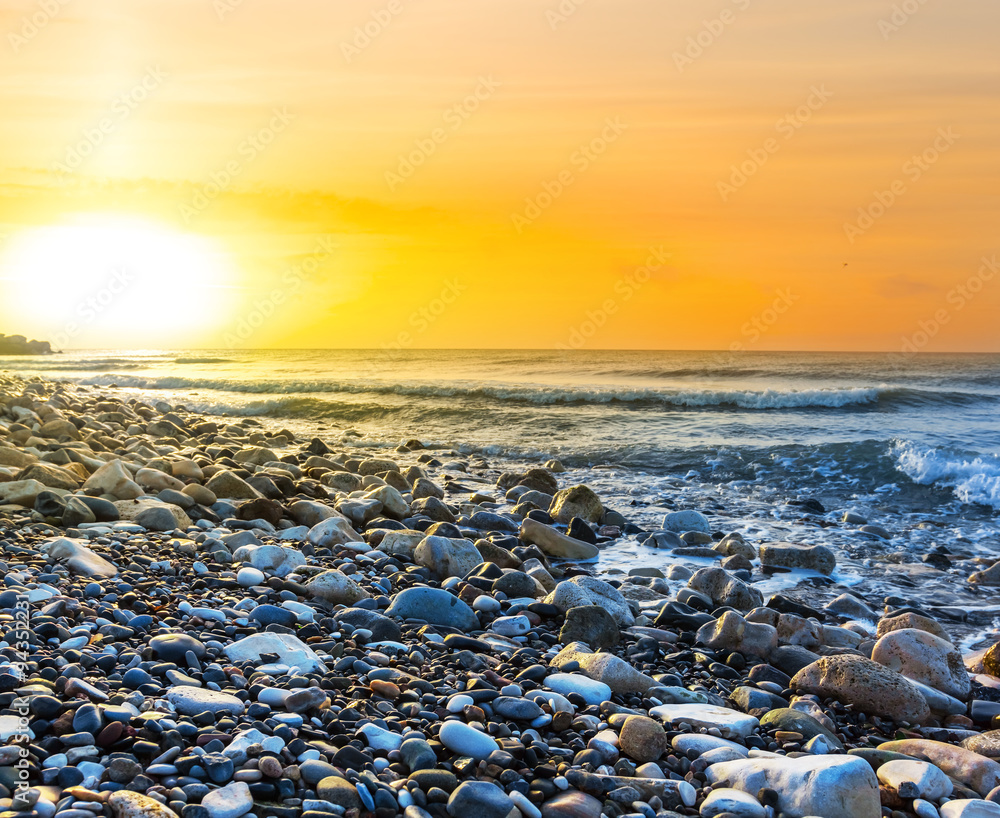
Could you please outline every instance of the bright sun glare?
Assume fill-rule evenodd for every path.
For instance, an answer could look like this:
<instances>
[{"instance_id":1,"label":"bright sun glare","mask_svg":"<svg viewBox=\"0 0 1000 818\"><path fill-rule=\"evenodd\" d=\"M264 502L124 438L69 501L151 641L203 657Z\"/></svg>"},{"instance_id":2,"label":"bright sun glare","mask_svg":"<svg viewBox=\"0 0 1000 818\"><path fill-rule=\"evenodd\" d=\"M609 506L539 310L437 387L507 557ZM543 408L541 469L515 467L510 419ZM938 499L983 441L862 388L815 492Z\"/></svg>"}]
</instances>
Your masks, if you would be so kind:
<instances>
[{"instance_id":1,"label":"bright sun glare","mask_svg":"<svg viewBox=\"0 0 1000 818\"><path fill-rule=\"evenodd\" d=\"M153 222L116 216L86 216L65 224L30 229L12 238L0 260L0 278L5 284L7 321L20 333L47 340L59 349L113 346L147 347L180 345L222 321L232 280L228 258L207 239L178 232Z\"/></svg>"}]
</instances>

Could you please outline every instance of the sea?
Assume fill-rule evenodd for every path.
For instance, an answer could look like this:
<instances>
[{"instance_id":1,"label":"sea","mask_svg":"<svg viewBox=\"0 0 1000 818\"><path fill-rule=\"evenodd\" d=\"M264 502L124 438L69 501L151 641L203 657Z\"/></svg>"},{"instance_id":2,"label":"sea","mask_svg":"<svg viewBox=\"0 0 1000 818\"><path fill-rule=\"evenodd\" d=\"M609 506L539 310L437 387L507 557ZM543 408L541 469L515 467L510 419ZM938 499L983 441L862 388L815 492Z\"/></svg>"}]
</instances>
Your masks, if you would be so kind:
<instances>
[{"instance_id":1,"label":"sea","mask_svg":"<svg viewBox=\"0 0 1000 818\"><path fill-rule=\"evenodd\" d=\"M588 483L627 517L654 528L663 514L678 508L699 508L722 530L739 530L752 541L775 539L832 544L842 562L835 577L844 588L859 585L891 594L913 582L925 604L944 604L966 575L940 578L921 558L936 549L971 557L1000 558L1000 355L660 351L376 350L92 350L67 352L42 358L0 358L0 368L17 375L61 380L228 418L254 418L269 427L354 448L390 448L415 437L431 448L505 469L557 459L568 469L568 480ZM636 565L663 565L669 556L626 541L601 554L603 567L620 571ZM848 510L891 533L888 541L841 522ZM823 513L804 514L803 501L818 501Z\"/></svg>"}]
</instances>

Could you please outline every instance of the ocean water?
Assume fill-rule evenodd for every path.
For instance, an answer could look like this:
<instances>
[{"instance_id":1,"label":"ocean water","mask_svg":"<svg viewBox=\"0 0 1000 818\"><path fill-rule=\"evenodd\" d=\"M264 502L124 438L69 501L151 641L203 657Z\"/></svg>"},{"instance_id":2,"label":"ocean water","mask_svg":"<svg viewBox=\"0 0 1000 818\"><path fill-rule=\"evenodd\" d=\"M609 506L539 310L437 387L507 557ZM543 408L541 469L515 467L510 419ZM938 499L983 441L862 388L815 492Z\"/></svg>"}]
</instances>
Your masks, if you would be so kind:
<instances>
[{"instance_id":1,"label":"ocean water","mask_svg":"<svg viewBox=\"0 0 1000 818\"><path fill-rule=\"evenodd\" d=\"M984 511L1000 508L1000 355L901 356L869 354L534 351L117 351L73 352L45 358L0 358L0 369L103 387L114 386L219 415L256 416L303 433L355 431L365 442L392 444L411 436L441 446L517 460L555 457L571 468L618 467L626 474L679 477L713 486L764 486L794 496L813 496L842 504L854 499L880 497L904 510Z\"/></svg>"},{"instance_id":2,"label":"ocean water","mask_svg":"<svg viewBox=\"0 0 1000 818\"><path fill-rule=\"evenodd\" d=\"M221 417L252 417L268 427L321 438L340 449L379 450L416 437L449 459L452 450L477 465L505 469L557 458L567 467L564 483L586 482L612 507L648 531L657 529L668 512L689 507L706 513L715 531L738 531L754 544L777 541L827 545L838 555L832 579L799 570L757 580L763 594L792 591L816 606L849 589L877 607L886 598L940 612L965 648L1000 637L1000 608L991 592L966 582L977 558L1000 559L1000 355L916 356L769 353L482 351L113 351L74 352L43 358L1 358L0 368L20 375L69 380L103 392L169 403ZM594 569L612 575L638 566L711 565L711 560L676 556L627 536L604 548ZM889 540L842 520L847 509L889 532ZM922 559L943 547L958 563L943 572ZM804 513L800 501L809 497L823 503L824 514Z\"/></svg>"}]
</instances>

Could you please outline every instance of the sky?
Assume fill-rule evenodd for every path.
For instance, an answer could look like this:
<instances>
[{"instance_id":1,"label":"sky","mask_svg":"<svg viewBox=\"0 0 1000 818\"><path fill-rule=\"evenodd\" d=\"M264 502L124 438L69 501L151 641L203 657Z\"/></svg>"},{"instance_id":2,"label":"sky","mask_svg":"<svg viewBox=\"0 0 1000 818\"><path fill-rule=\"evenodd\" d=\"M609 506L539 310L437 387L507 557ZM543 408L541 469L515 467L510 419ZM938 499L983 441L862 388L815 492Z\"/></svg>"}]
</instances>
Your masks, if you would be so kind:
<instances>
[{"instance_id":1,"label":"sky","mask_svg":"<svg viewBox=\"0 0 1000 818\"><path fill-rule=\"evenodd\" d=\"M1000 54L996 47L1000 5L979 0L677 0L0 0L0 331L53 340L61 348L201 347L606 348L774 350L998 351L1000 295Z\"/></svg>"}]
</instances>

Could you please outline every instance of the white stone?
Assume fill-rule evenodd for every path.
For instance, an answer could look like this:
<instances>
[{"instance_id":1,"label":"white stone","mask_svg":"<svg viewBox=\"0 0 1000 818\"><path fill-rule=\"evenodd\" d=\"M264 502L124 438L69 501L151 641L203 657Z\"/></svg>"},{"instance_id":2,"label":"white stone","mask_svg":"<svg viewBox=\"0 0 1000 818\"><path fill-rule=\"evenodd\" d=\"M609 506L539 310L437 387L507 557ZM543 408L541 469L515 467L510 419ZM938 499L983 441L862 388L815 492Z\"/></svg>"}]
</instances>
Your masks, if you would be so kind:
<instances>
[{"instance_id":1,"label":"white stone","mask_svg":"<svg viewBox=\"0 0 1000 818\"><path fill-rule=\"evenodd\" d=\"M878 784L875 774L868 762L860 758L842 755L792 757L759 757L713 765L707 768L706 775L710 783L726 785L754 795L765 787L775 790L779 796L778 810L786 815L803 816L822 816L826 818L881 818L881 808Z\"/></svg>"},{"instance_id":2,"label":"white stone","mask_svg":"<svg viewBox=\"0 0 1000 818\"><path fill-rule=\"evenodd\" d=\"M713 818L721 813L725 813L742 818L765 818L766 812L764 807L752 796L739 790L728 788L722 788L711 791L700 808L699 814L704 818Z\"/></svg>"},{"instance_id":3,"label":"white stone","mask_svg":"<svg viewBox=\"0 0 1000 818\"><path fill-rule=\"evenodd\" d=\"M544 683L548 688L558 693L565 695L577 693L589 704L600 704L611 699L612 692L611 688L603 683L575 673L555 673L545 678Z\"/></svg>"},{"instance_id":4,"label":"white stone","mask_svg":"<svg viewBox=\"0 0 1000 818\"><path fill-rule=\"evenodd\" d=\"M522 615L500 617L494 620L491 626L492 631L500 635L510 637L524 635L531 629L531 624L527 617Z\"/></svg>"},{"instance_id":5,"label":"white stone","mask_svg":"<svg viewBox=\"0 0 1000 818\"><path fill-rule=\"evenodd\" d=\"M939 811L941 818L1000 818L1000 804L976 799L955 799L941 806Z\"/></svg>"},{"instance_id":6,"label":"white stone","mask_svg":"<svg viewBox=\"0 0 1000 818\"><path fill-rule=\"evenodd\" d=\"M717 728L724 737L748 737L759 725L759 720L754 717L718 706L703 704L666 704L650 709L649 714L673 725L685 722L696 728Z\"/></svg>"},{"instance_id":7,"label":"white stone","mask_svg":"<svg viewBox=\"0 0 1000 818\"><path fill-rule=\"evenodd\" d=\"M685 510L667 514L664 519L663 526L664 530L680 533L695 531L707 534L711 533L710 525L706 517L699 512L692 510Z\"/></svg>"},{"instance_id":8,"label":"white stone","mask_svg":"<svg viewBox=\"0 0 1000 818\"><path fill-rule=\"evenodd\" d=\"M82 487L86 490L96 490L100 493L111 495L120 500L127 500L134 499L143 495L144 491L134 480L122 461L115 459L102 466L89 477Z\"/></svg>"},{"instance_id":9,"label":"white stone","mask_svg":"<svg viewBox=\"0 0 1000 818\"><path fill-rule=\"evenodd\" d=\"M327 547L341 545L348 542L357 542L361 540L360 535L353 529L348 520L342 517L334 516L323 520L312 527L309 531L306 538L310 543L317 547Z\"/></svg>"},{"instance_id":10,"label":"white stone","mask_svg":"<svg viewBox=\"0 0 1000 818\"><path fill-rule=\"evenodd\" d=\"M927 762L915 760L892 760L879 767L876 775L881 783L894 790L904 799L919 798L934 801L950 796L953 791L953 785L950 779L936 766Z\"/></svg>"},{"instance_id":11,"label":"white stone","mask_svg":"<svg viewBox=\"0 0 1000 818\"><path fill-rule=\"evenodd\" d=\"M247 784L241 781L232 783L208 793L203 797L201 803L208 811L211 818L239 818L251 810L253 806L253 799Z\"/></svg>"},{"instance_id":12,"label":"white stone","mask_svg":"<svg viewBox=\"0 0 1000 818\"><path fill-rule=\"evenodd\" d=\"M497 742L487 734L459 721L446 721L442 726L439 733L439 739L441 743L453 752L479 760L487 758L491 753L499 748Z\"/></svg>"},{"instance_id":13,"label":"white stone","mask_svg":"<svg viewBox=\"0 0 1000 818\"><path fill-rule=\"evenodd\" d=\"M73 539L62 537L47 541L40 546L39 550L53 559L63 563L73 572L84 576L109 578L117 575L118 569L111 563L92 551L85 545L83 540Z\"/></svg>"},{"instance_id":14,"label":"white stone","mask_svg":"<svg viewBox=\"0 0 1000 818\"><path fill-rule=\"evenodd\" d=\"M246 707L245 703L236 697L222 692L185 685L178 685L169 689L166 694L166 698L176 709L178 713L188 716L193 716L208 711L214 713L224 713L238 715L243 713Z\"/></svg>"},{"instance_id":15,"label":"white stone","mask_svg":"<svg viewBox=\"0 0 1000 818\"><path fill-rule=\"evenodd\" d=\"M237 582L243 587L247 588L264 584L266 577L262 571L252 567L243 567L237 574Z\"/></svg>"},{"instance_id":16,"label":"white stone","mask_svg":"<svg viewBox=\"0 0 1000 818\"><path fill-rule=\"evenodd\" d=\"M358 733L363 734L366 738L368 745L378 750L391 751L398 749L402 742L402 735L382 728L374 724L367 724L358 730Z\"/></svg>"},{"instance_id":17,"label":"white stone","mask_svg":"<svg viewBox=\"0 0 1000 818\"><path fill-rule=\"evenodd\" d=\"M298 638L290 634L268 632L259 634L254 634L225 647L224 652L231 661L238 662L250 661L260 664L262 653L273 653L279 656L281 662L294 666L304 672L325 672L328 668L316 653Z\"/></svg>"}]
</instances>

